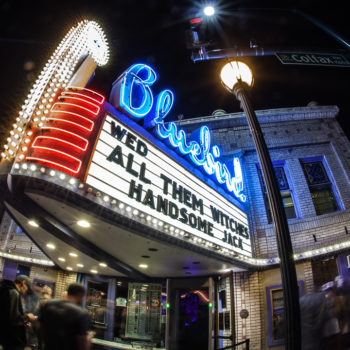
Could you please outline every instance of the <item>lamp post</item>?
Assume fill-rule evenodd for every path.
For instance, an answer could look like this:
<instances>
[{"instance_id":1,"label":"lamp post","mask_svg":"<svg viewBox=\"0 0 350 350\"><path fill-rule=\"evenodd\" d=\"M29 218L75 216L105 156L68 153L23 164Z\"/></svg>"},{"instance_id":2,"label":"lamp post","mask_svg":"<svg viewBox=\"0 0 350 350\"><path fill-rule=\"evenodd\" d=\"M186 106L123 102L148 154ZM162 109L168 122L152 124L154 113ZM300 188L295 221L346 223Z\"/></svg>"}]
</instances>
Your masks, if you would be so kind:
<instances>
[{"instance_id":1,"label":"lamp post","mask_svg":"<svg viewBox=\"0 0 350 350\"><path fill-rule=\"evenodd\" d=\"M241 104L241 108L244 110L255 145L268 195L277 240L278 252L280 260L281 277L283 286L285 321L286 350L299 350L301 346L299 295L296 273L293 256L293 252L287 220L278 184L276 178L272 162L257 117L249 99L246 88L253 84L253 76L249 67L242 62L232 61L223 67L221 73L221 79L224 86L229 92L234 94Z\"/></svg>"}]
</instances>

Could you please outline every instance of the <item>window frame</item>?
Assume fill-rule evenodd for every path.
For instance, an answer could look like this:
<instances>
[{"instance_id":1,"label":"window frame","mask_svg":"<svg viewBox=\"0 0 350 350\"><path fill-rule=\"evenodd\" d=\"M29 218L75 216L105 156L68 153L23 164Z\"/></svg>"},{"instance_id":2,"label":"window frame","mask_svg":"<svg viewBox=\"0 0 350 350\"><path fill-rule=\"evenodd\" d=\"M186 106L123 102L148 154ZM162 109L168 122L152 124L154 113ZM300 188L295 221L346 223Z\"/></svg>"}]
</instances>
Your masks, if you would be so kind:
<instances>
[{"instance_id":1,"label":"window frame","mask_svg":"<svg viewBox=\"0 0 350 350\"><path fill-rule=\"evenodd\" d=\"M301 218L300 211L298 205L297 200L292 182L288 170L287 164L283 159L279 161L273 161L272 163L274 168L283 168L284 174L286 180L288 185L288 189L281 189L278 183L280 191L281 197L283 203L283 198L282 193L290 191L290 196L293 202L294 210L296 216L292 218L288 218L285 209L286 216L288 221L291 220L296 220ZM263 197L265 209L265 212L268 224L273 223L271 210L270 205L268 198L266 186L264 182L263 176L261 168L260 163L256 163L256 165L261 191Z\"/></svg>"},{"instance_id":2,"label":"window frame","mask_svg":"<svg viewBox=\"0 0 350 350\"><path fill-rule=\"evenodd\" d=\"M300 158L299 161L302 168L303 173L314 207L316 215L319 216L337 212L345 209L344 208L338 191L333 177L330 171L330 167L328 165L324 156L315 156L317 157L312 157ZM318 214L317 213L316 207L313 199L311 190L314 188L328 187L327 186L331 189L335 200L335 202L338 208L335 210L325 212ZM326 183L310 184L309 178L303 165L309 163L321 163L323 167L324 171L328 178L328 182Z\"/></svg>"}]
</instances>

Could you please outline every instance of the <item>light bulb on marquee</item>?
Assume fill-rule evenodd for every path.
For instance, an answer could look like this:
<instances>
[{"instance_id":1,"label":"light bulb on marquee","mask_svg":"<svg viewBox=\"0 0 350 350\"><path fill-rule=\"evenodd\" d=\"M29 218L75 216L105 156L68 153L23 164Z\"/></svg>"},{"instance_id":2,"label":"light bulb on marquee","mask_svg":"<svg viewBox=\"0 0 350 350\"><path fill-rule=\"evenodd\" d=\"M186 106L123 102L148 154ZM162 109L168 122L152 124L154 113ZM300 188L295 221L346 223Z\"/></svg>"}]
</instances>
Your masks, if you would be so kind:
<instances>
[{"instance_id":1,"label":"light bulb on marquee","mask_svg":"<svg viewBox=\"0 0 350 350\"><path fill-rule=\"evenodd\" d=\"M50 95L54 98L59 91L56 86L53 91L51 87L61 76L67 83L73 78L73 72L77 69L76 64L81 57L88 55L87 59L91 60L89 73L93 73L94 68L94 63L101 66L107 63L109 56L109 51L107 41L101 28L96 22L84 20L71 29L59 45L54 53L45 65L34 85L24 102L22 109L19 113L18 123L22 129L25 129L25 125L32 116L35 110L44 109L43 100L49 96L49 92L55 91ZM12 138L9 139L7 146L2 154L3 158L12 159L16 154L18 147L11 144ZM61 62L66 62L63 66ZM90 77L91 76L87 76L87 81Z\"/></svg>"}]
</instances>

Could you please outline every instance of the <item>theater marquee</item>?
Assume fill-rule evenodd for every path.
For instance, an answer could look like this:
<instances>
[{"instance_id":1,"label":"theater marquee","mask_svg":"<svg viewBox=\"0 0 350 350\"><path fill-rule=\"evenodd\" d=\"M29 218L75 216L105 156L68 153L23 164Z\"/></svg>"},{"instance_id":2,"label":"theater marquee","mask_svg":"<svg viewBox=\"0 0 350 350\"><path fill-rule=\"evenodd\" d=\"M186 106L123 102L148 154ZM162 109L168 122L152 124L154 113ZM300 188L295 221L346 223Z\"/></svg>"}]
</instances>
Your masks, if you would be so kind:
<instances>
[{"instance_id":1,"label":"theater marquee","mask_svg":"<svg viewBox=\"0 0 350 350\"><path fill-rule=\"evenodd\" d=\"M171 158L134 131L119 121L110 114L107 114L92 160L87 176L86 183L96 188L106 194L150 215L155 216L173 226L190 233L199 238L204 239L245 255L251 255L250 237L248 231L246 214L217 192Z\"/></svg>"},{"instance_id":2,"label":"theater marquee","mask_svg":"<svg viewBox=\"0 0 350 350\"><path fill-rule=\"evenodd\" d=\"M14 126L2 156L6 161L15 160L10 174L43 179L76 193L83 187L96 194L94 198L90 196L84 197L121 214L120 208L125 207L128 211L128 219L144 218L143 224L150 224L159 235L171 234L192 244L212 250L219 254L245 259L252 256L251 239L248 226L245 190L240 160L235 157L226 163L221 161L219 147L212 142L210 129L204 125L189 135L173 122L164 122L174 103L174 93L167 88L154 95L153 90L157 77L156 72L146 64L133 64L114 82L108 103L102 95L85 87L98 63L102 66L108 59L107 42L97 23L84 21L70 31L50 59L30 93ZM79 68L79 57L88 55ZM79 45L80 51L71 49Z\"/></svg>"}]
</instances>

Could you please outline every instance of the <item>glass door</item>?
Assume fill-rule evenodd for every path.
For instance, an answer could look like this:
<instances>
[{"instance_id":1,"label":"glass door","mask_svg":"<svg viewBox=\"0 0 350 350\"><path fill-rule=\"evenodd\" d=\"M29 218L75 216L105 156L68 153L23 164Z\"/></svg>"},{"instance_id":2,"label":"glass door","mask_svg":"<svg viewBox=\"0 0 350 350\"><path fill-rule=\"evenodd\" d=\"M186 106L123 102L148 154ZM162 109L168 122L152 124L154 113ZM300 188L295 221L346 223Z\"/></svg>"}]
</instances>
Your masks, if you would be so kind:
<instances>
[{"instance_id":1,"label":"glass door","mask_svg":"<svg viewBox=\"0 0 350 350\"><path fill-rule=\"evenodd\" d=\"M108 324L106 319L107 307L107 302L108 282L102 282L91 280L87 280L87 286L86 307L90 315L91 320L92 330L96 333L94 337L101 339L105 339L105 332L108 328Z\"/></svg>"}]
</instances>

